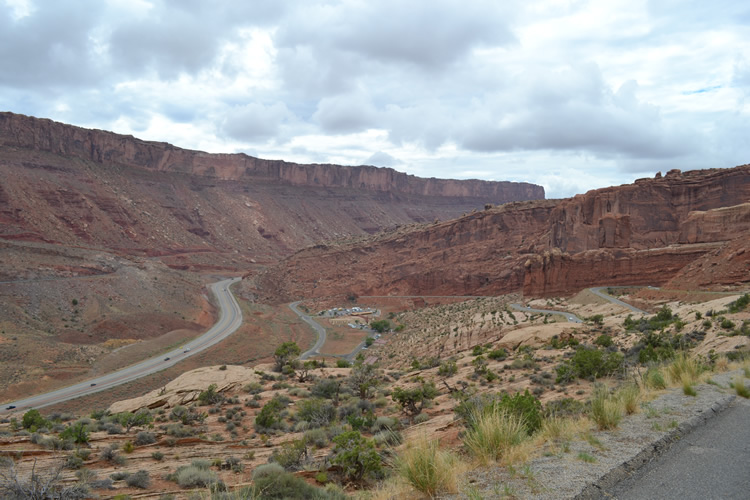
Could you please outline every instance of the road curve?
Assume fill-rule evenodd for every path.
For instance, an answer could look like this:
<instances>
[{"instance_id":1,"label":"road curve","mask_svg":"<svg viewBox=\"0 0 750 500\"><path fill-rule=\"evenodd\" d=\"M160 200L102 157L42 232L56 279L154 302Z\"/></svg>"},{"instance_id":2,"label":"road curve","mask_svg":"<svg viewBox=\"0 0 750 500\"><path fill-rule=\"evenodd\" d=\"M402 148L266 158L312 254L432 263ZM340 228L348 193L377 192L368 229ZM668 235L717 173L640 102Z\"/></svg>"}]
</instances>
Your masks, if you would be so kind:
<instances>
[{"instance_id":1,"label":"road curve","mask_svg":"<svg viewBox=\"0 0 750 500\"><path fill-rule=\"evenodd\" d=\"M645 315L649 315L649 313L636 307L626 303L602 291L603 290L609 288L615 288L613 287L594 287L589 289L590 291L599 297L604 299L610 302L620 306L626 308L635 313Z\"/></svg>"},{"instance_id":2,"label":"road curve","mask_svg":"<svg viewBox=\"0 0 750 500\"><path fill-rule=\"evenodd\" d=\"M554 310L548 310L531 308L527 306L522 306L518 304L510 304L511 307L516 310L526 312L548 314L563 315L569 322L578 323L582 323L582 320L575 315L567 312Z\"/></svg>"},{"instance_id":3,"label":"road curve","mask_svg":"<svg viewBox=\"0 0 750 500\"><path fill-rule=\"evenodd\" d=\"M0 409L0 414L32 408L40 408L110 389L117 386L163 370L218 343L236 331L242 323L243 319L240 307L229 288L242 278L231 278L211 284L211 289L217 299L220 310L219 320L205 333L181 347L114 372L47 393L34 396L18 401L4 403ZM13 410L8 410L8 406L15 406Z\"/></svg>"},{"instance_id":4,"label":"road curve","mask_svg":"<svg viewBox=\"0 0 750 500\"><path fill-rule=\"evenodd\" d=\"M311 317L299 309L298 306L302 301L297 301L289 304L290 309L314 329L317 335L317 339L313 347L300 355L299 359L304 360L312 356L321 354L319 352L326 340L326 329L311 318Z\"/></svg>"}]
</instances>

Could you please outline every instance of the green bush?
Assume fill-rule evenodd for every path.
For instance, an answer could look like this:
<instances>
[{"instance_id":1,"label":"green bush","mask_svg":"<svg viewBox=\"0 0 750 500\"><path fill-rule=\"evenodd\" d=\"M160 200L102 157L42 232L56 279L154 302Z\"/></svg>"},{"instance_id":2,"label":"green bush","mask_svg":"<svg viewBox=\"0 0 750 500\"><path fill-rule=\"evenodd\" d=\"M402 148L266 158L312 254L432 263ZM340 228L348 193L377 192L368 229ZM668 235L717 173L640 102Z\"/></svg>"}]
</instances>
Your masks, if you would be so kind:
<instances>
[{"instance_id":1,"label":"green bush","mask_svg":"<svg viewBox=\"0 0 750 500\"><path fill-rule=\"evenodd\" d=\"M67 427L60 434L60 438L67 440L70 440L77 444L84 444L88 443L89 439L89 435L88 428L84 423L79 421L74 424Z\"/></svg>"},{"instance_id":2,"label":"green bush","mask_svg":"<svg viewBox=\"0 0 750 500\"><path fill-rule=\"evenodd\" d=\"M365 438L357 431L348 431L337 436L332 440L335 444L333 451L334 457L331 462L335 465L339 465L347 479L354 481L361 481L365 476L380 472L382 468L382 461L380 456L375 449L375 445L372 441Z\"/></svg>"},{"instance_id":3,"label":"green bush","mask_svg":"<svg viewBox=\"0 0 750 500\"><path fill-rule=\"evenodd\" d=\"M24 414L22 418L22 425L24 429L29 429L33 432L40 428L45 427L49 427L49 423L40 413L37 409L31 409Z\"/></svg>"},{"instance_id":4,"label":"green bush","mask_svg":"<svg viewBox=\"0 0 750 500\"><path fill-rule=\"evenodd\" d=\"M336 366L339 368L347 368L351 367L351 363L345 359L338 359L336 363Z\"/></svg>"},{"instance_id":5,"label":"green bush","mask_svg":"<svg viewBox=\"0 0 750 500\"><path fill-rule=\"evenodd\" d=\"M370 322L370 327L379 333L383 333L391 329L391 324L386 318L381 320L377 320Z\"/></svg>"},{"instance_id":6,"label":"green bush","mask_svg":"<svg viewBox=\"0 0 750 500\"><path fill-rule=\"evenodd\" d=\"M281 412L285 405L278 397L274 397L264 406L255 418L255 425L256 429L261 430L273 428L277 426L281 421Z\"/></svg>"},{"instance_id":7,"label":"green bush","mask_svg":"<svg viewBox=\"0 0 750 500\"><path fill-rule=\"evenodd\" d=\"M526 389L524 393L485 395L478 396L464 400L454 410L466 423L467 427L472 428L475 424L474 419L481 415L502 413L519 417L519 419L523 424L527 434L531 434L541 427L543 414L541 402Z\"/></svg>"},{"instance_id":8,"label":"green bush","mask_svg":"<svg viewBox=\"0 0 750 500\"><path fill-rule=\"evenodd\" d=\"M501 348L490 351L487 356L489 359L496 360L503 360L507 358L507 352L504 348Z\"/></svg>"},{"instance_id":9,"label":"green bush","mask_svg":"<svg viewBox=\"0 0 750 500\"><path fill-rule=\"evenodd\" d=\"M602 334L596 339L594 343L599 346L606 348L612 346L614 343L612 339L609 335L605 334Z\"/></svg>"},{"instance_id":10,"label":"green bush","mask_svg":"<svg viewBox=\"0 0 750 500\"><path fill-rule=\"evenodd\" d=\"M731 313L736 313L741 311L745 309L750 303L750 294L746 293L739 298L728 305L728 311Z\"/></svg>"},{"instance_id":11,"label":"green bush","mask_svg":"<svg viewBox=\"0 0 750 500\"><path fill-rule=\"evenodd\" d=\"M218 404L224 401L224 396L216 391L218 385L214 384L210 384L208 388L200 393L198 397L198 401L201 406L205 406Z\"/></svg>"},{"instance_id":12,"label":"green bush","mask_svg":"<svg viewBox=\"0 0 750 500\"><path fill-rule=\"evenodd\" d=\"M440 364L438 371L438 375L444 377L449 377L455 375L458 371L456 363L453 361L447 361Z\"/></svg>"},{"instance_id":13,"label":"green bush","mask_svg":"<svg viewBox=\"0 0 750 500\"><path fill-rule=\"evenodd\" d=\"M611 375L621 370L624 362L624 358L622 354L615 352L606 352L596 349L579 348L570 360L563 363L556 368L557 374L556 383L563 383L569 382L574 378L596 378Z\"/></svg>"}]
</instances>

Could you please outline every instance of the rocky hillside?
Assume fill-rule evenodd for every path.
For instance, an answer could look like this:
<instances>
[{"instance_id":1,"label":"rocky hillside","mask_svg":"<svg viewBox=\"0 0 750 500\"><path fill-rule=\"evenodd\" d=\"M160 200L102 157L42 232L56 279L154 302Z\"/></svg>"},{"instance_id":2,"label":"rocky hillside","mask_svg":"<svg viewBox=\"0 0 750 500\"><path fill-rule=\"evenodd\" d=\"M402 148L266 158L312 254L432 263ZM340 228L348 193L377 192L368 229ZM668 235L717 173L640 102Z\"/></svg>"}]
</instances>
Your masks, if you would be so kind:
<instances>
[{"instance_id":1,"label":"rocky hillside","mask_svg":"<svg viewBox=\"0 0 750 500\"><path fill-rule=\"evenodd\" d=\"M282 298L335 295L492 295L521 291L534 297L574 293L584 287L599 285L640 284L660 285L672 278L690 263L738 238L747 239L750 225L750 165L735 168L682 172L675 170L653 179L640 179L633 184L596 190L569 199L512 203L464 216L456 220L381 234L366 241L340 246L319 246L299 252L269 271L259 283L269 297ZM748 279L728 270L710 281L713 286L733 285Z\"/></svg>"},{"instance_id":2,"label":"rocky hillside","mask_svg":"<svg viewBox=\"0 0 750 500\"><path fill-rule=\"evenodd\" d=\"M108 132L86 129L11 113L0 113L0 233L0 237L111 249L151 255L183 255L183 259L164 259L177 267L198 267L209 264L221 267L242 267L238 261L273 259L319 241L369 233L402 224L451 218L489 203L544 198L543 187L524 183L423 179L380 167L345 167L333 165L305 165L254 158L243 154L212 154L181 149L165 143L149 142ZM201 259L195 254L222 254L217 258Z\"/></svg>"}]
</instances>

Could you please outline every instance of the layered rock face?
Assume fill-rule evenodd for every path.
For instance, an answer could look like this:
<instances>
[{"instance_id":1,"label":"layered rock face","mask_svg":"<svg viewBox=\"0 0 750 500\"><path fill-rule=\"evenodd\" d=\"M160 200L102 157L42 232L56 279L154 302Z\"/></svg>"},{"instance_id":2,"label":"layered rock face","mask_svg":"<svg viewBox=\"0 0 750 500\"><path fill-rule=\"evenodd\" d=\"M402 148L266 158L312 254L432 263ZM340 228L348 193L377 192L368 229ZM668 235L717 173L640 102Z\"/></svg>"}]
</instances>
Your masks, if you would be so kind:
<instances>
[{"instance_id":1,"label":"layered rock face","mask_svg":"<svg viewBox=\"0 0 750 500\"><path fill-rule=\"evenodd\" d=\"M305 165L257 159L244 155L216 155L180 149L165 143L148 142L103 131L90 130L10 113L0 114L0 238L113 250L159 257L171 267L189 269L243 269L252 264L272 262L296 250L320 241L371 234L388 227L452 218L488 203L544 196L542 187L516 183L423 179L376 167L343 167L332 165Z\"/></svg>"},{"instance_id":2,"label":"layered rock face","mask_svg":"<svg viewBox=\"0 0 750 500\"><path fill-rule=\"evenodd\" d=\"M685 266L737 238L750 238L747 202L750 197L750 165L741 167L688 172L671 171L664 177L637 180L634 184L596 190L566 200L514 203L473 214L449 222L425 226L400 233L387 234L359 244L334 248L320 247L299 252L269 271L261 283L271 297L283 298L334 295L490 295L522 290L526 295L537 296L569 294L589 286L636 284L660 285L678 274Z\"/></svg>"},{"instance_id":3,"label":"layered rock face","mask_svg":"<svg viewBox=\"0 0 750 500\"><path fill-rule=\"evenodd\" d=\"M110 163L158 171L183 173L220 180L275 181L297 186L346 188L409 195L482 199L484 204L544 198L544 191L541 186L525 183L461 180L427 179L405 174L392 169L369 166L348 167L326 164L305 165L276 160L265 160L242 154L211 154L178 148L166 143L150 142L105 131L85 129L47 120L9 113L0 113L0 144L10 145L90 160L99 163Z\"/></svg>"}]
</instances>

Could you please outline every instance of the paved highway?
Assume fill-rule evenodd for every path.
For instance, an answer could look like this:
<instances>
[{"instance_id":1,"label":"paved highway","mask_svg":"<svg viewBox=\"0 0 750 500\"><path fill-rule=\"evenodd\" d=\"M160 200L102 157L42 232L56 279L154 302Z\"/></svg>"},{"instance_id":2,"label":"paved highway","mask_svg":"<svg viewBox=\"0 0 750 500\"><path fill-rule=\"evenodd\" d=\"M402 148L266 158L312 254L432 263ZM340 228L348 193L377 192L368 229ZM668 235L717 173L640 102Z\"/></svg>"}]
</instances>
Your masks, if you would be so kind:
<instances>
[{"instance_id":1,"label":"paved highway","mask_svg":"<svg viewBox=\"0 0 750 500\"><path fill-rule=\"evenodd\" d=\"M560 311L531 308L528 306L522 306L518 304L510 304L511 308L524 312L561 315L565 317L569 322L578 323L582 323L582 320L575 315L571 313Z\"/></svg>"},{"instance_id":2,"label":"paved highway","mask_svg":"<svg viewBox=\"0 0 750 500\"><path fill-rule=\"evenodd\" d=\"M316 322L308 315L299 309L298 306L302 301L298 301L289 304L290 309L314 329L318 337L313 347L300 355L299 359L304 360L312 356L321 354L319 352L326 340L326 329Z\"/></svg>"},{"instance_id":3,"label":"paved highway","mask_svg":"<svg viewBox=\"0 0 750 500\"><path fill-rule=\"evenodd\" d=\"M685 436L660 457L614 487L611 491L603 492L602 498L613 498L622 500L651 498L656 499L750 499L750 404L748 400L738 397L729 408L711 419L703 426Z\"/></svg>"},{"instance_id":4,"label":"paved highway","mask_svg":"<svg viewBox=\"0 0 750 500\"><path fill-rule=\"evenodd\" d=\"M22 411L32 408L39 408L60 403L83 396L110 389L117 386L160 371L172 366L181 361L216 344L236 331L242 323L243 319L239 305L229 289L232 284L242 278L233 278L220 281L211 285L212 290L217 299L220 310L219 320L204 334L179 348L111 373L44 394L33 396L19 401L4 403L0 409L0 414L12 411Z\"/></svg>"},{"instance_id":5,"label":"paved highway","mask_svg":"<svg viewBox=\"0 0 750 500\"><path fill-rule=\"evenodd\" d=\"M602 291L611 287L595 287L588 289L593 293L599 297L609 301L615 304L628 309L636 313L644 315L649 315L649 313L624 302ZM625 288L623 287L615 287L618 288Z\"/></svg>"}]
</instances>

